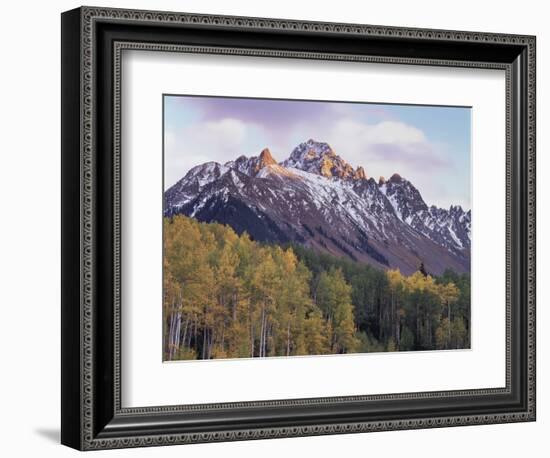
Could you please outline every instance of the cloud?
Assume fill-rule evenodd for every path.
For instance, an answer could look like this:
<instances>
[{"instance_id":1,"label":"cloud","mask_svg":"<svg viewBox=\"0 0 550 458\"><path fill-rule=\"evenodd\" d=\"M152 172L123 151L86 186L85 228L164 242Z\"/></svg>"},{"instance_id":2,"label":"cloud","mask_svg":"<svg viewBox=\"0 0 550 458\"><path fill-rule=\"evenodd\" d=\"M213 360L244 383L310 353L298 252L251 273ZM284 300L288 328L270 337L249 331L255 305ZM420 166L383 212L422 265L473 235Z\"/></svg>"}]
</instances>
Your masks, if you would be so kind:
<instances>
[{"instance_id":1,"label":"cloud","mask_svg":"<svg viewBox=\"0 0 550 458\"><path fill-rule=\"evenodd\" d=\"M233 150L240 145L246 137L247 126L241 120L226 118L215 122L207 122L193 127L187 134L190 141L199 143L202 145L214 146L220 149L227 150Z\"/></svg>"},{"instance_id":2,"label":"cloud","mask_svg":"<svg viewBox=\"0 0 550 458\"><path fill-rule=\"evenodd\" d=\"M402 164L407 164L407 168L430 169L442 167L448 164L447 158L427 138L423 131L415 127L402 122L392 121L384 121L373 124L363 123L348 119L343 119L335 123L333 128L329 131L328 136L334 139L335 146L349 156L349 161L355 161L361 165L368 166L371 161L384 161L386 166L393 165L396 161Z\"/></svg>"},{"instance_id":3,"label":"cloud","mask_svg":"<svg viewBox=\"0 0 550 458\"><path fill-rule=\"evenodd\" d=\"M224 162L241 154L246 140L250 134L250 126L238 119L225 118L218 121L199 122L180 129L166 128L165 133L165 186L167 187L173 184L183 176L192 167L208 161Z\"/></svg>"},{"instance_id":4,"label":"cloud","mask_svg":"<svg viewBox=\"0 0 550 458\"><path fill-rule=\"evenodd\" d=\"M238 119L244 122L253 123L266 126L268 131L287 129L289 125L298 123L313 116L318 118L334 111L335 105L330 103L314 102L303 103L294 101L282 100L235 98L211 97L179 97L173 100L183 109L195 111L200 117L202 121L218 121L223 119L232 118Z\"/></svg>"},{"instance_id":5,"label":"cloud","mask_svg":"<svg viewBox=\"0 0 550 458\"><path fill-rule=\"evenodd\" d=\"M398 143L402 144L415 143L426 141L424 133L419 129L401 122L391 121L383 121L376 124L370 124L362 123L347 119L339 121L336 125L336 129L346 133L356 135L362 140L368 143Z\"/></svg>"},{"instance_id":6,"label":"cloud","mask_svg":"<svg viewBox=\"0 0 550 458\"><path fill-rule=\"evenodd\" d=\"M445 145L432 142L421 129L399 121L383 121L376 123L364 123L346 117L335 122L325 135L325 139L335 150L338 154L355 167L360 165L365 168L367 175L376 179L380 176L390 177L395 172L408 179L417 187L428 204L436 204L447 207L452 203L469 208L469 195L462 195L457 192L457 184L448 179L456 166Z\"/></svg>"}]
</instances>

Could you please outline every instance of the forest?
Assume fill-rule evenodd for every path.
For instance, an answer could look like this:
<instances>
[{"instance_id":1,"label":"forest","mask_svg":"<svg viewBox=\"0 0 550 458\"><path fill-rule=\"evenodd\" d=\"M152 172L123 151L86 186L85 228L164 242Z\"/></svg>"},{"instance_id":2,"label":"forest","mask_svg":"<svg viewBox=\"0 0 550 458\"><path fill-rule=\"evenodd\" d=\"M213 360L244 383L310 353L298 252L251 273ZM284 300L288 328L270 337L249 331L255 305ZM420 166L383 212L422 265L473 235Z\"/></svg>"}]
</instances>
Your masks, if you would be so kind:
<instances>
[{"instance_id":1,"label":"forest","mask_svg":"<svg viewBox=\"0 0 550 458\"><path fill-rule=\"evenodd\" d=\"M406 277L397 270L379 270L370 266L315 252L299 245L284 246L261 244L252 240L246 233L239 235L227 225L201 223L186 216L173 216L164 220L163 295L163 360L265 357L470 348L470 276L449 271L438 277L430 275L420 264L418 271Z\"/></svg>"}]
</instances>

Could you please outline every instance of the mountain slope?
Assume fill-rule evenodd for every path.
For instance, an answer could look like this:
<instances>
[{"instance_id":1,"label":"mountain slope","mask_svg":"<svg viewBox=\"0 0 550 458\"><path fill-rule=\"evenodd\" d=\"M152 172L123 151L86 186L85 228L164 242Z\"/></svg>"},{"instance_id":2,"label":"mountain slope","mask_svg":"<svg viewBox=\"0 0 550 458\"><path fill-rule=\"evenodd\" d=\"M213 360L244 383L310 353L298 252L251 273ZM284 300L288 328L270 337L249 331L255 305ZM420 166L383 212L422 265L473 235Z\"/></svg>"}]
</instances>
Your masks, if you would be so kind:
<instances>
[{"instance_id":1,"label":"mountain slope","mask_svg":"<svg viewBox=\"0 0 550 458\"><path fill-rule=\"evenodd\" d=\"M381 268L398 268L406 274L416 271L422 261L429 273L440 274L448 267L458 272L470 271L470 213L455 205L448 210L427 206L419 192L410 182L396 174L387 181L369 179L361 166L355 169L333 151L328 144L310 140L297 146L285 161L278 164L267 148L260 155L249 158L242 156L225 164L210 162L193 168L179 181L165 192L165 215L184 214L205 222L215 221L229 225L240 233L246 231L253 239L264 242L299 243L317 250L371 264Z\"/></svg>"}]
</instances>

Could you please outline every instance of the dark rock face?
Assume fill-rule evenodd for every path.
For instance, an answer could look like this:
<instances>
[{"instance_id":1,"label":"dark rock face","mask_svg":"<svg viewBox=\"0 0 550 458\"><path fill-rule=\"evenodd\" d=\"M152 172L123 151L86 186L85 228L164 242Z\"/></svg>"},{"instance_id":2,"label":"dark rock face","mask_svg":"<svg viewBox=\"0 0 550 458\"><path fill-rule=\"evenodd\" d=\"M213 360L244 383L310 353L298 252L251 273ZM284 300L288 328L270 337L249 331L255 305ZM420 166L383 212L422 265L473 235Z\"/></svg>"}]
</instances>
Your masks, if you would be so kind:
<instances>
[{"instance_id":1,"label":"dark rock face","mask_svg":"<svg viewBox=\"0 0 550 458\"><path fill-rule=\"evenodd\" d=\"M362 167L355 169L334 152L328 144L310 140L297 146L285 161L278 164L266 147L259 156L249 158L242 156L225 164L210 162L193 168L179 181L165 192L165 216L184 214L205 222L217 222L230 225L238 233L246 232L257 241L282 243L289 242L300 243L313 249L371 264L381 268L398 268L404 273L409 274L417 270L422 262L429 273L441 274L447 267L462 273L470 270L470 236L471 214L458 206L451 206L450 210L427 206L418 190L407 180L395 173L389 180L368 178Z\"/></svg>"}]
</instances>

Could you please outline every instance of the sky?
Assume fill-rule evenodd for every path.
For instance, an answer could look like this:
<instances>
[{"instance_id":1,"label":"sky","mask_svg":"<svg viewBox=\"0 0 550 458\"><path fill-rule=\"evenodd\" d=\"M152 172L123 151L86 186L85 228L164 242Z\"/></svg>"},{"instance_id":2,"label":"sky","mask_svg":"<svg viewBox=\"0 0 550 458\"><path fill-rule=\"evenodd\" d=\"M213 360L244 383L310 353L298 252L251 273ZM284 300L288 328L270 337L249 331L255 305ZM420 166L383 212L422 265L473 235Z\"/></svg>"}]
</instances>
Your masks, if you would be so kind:
<instances>
[{"instance_id":1,"label":"sky","mask_svg":"<svg viewBox=\"0 0 550 458\"><path fill-rule=\"evenodd\" d=\"M394 173L398 173L417 187L427 204L447 208L451 205L460 205L465 209L471 209L470 170L471 128L471 109L467 107L448 107L266 99L164 95L164 132L165 190L185 175L190 168L208 161L224 163L243 155L256 156L267 146L277 161L284 161L297 145L310 139L328 143L336 153L354 167L363 166L368 177L377 179L381 176L388 178Z\"/></svg>"}]
</instances>

